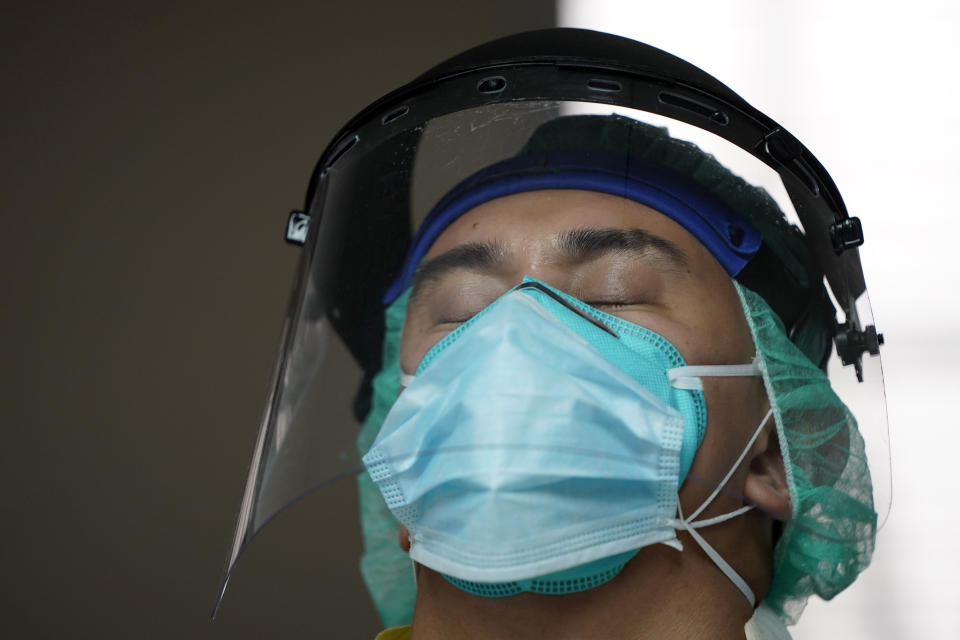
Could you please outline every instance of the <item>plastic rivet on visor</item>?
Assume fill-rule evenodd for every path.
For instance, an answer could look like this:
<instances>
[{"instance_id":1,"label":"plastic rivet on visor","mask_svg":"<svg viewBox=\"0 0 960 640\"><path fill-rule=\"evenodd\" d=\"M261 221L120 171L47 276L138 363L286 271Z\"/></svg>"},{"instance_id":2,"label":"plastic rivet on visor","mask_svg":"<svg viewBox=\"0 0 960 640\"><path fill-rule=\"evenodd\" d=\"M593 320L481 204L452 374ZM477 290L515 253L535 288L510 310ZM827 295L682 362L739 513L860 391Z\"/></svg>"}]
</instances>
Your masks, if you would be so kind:
<instances>
[{"instance_id":1,"label":"plastic rivet on visor","mask_svg":"<svg viewBox=\"0 0 960 640\"><path fill-rule=\"evenodd\" d=\"M294 210L289 215L286 228L285 239L289 244L305 245L311 219L309 215L301 211Z\"/></svg>"}]
</instances>

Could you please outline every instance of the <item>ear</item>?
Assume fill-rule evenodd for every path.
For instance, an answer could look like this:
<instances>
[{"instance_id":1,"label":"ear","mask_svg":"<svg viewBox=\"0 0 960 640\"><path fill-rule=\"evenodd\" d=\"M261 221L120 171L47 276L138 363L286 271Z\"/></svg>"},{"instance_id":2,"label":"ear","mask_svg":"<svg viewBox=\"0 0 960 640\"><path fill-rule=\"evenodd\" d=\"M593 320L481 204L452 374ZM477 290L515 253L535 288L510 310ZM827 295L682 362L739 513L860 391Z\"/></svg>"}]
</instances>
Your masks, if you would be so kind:
<instances>
[{"instance_id":1,"label":"ear","mask_svg":"<svg viewBox=\"0 0 960 640\"><path fill-rule=\"evenodd\" d=\"M403 525L399 525L398 530L398 543L401 550L406 553L409 553L411 546L410 535L408 529Z\"/></svg>"},{"instance_id":2,"label":"ear","mask_svg":"<svg viewBox=\"0 0 960 640\"><path fill-rule=\"evenodd\" d=\"M749 470L744 487L744 495L750 503L776 520L787 521L792 515L792 508L783 459L776 431L775 418L771 415L766 425L754 444L749 459Z\"/></svg>"}]
</instances>

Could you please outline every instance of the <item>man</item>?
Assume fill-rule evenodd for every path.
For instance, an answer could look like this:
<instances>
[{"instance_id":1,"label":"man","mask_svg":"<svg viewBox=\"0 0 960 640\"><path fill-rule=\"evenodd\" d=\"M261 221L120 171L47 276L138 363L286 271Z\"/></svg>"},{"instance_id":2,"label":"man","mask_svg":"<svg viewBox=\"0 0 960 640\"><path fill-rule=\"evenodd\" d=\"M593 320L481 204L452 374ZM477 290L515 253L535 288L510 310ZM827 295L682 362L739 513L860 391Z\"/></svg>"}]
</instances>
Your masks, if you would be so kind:
<instances>
[{"instance_id":1,"label":"man","mask_svg":"<svg viewBox=\"0 0 960 640\"><path fill-rule=\"evenodd\" d=\"M366 471L359 479L366 549L362 569L384 622L413 624L383 633L382 638L788 637L781 621L794 621L810 593L832 598L870 562L876 521L861 438L855 422L822 373L834 335L843 359L859 368L863 351L877 352L877 336L850 312L864 288L854 246L863 239L823 169L792 137L707 75L662 52L618 38L574 30L552 30L505 39L462 54L376 104L350 123L321 159L312 192L310 252L276 392L244 502L260 514L242 515L235 552L291 493L284 452L304 450L302 370L335 376L311 338L329 319L366 372L355 410L366 420L358 444ZM632 107L644 107L724 137L778 168L807 231L807 238L786 222L776 202L710 155L664 128L650 125ZM825 273L848 318L839 327L822 283Z\"/></svg>"},{"instance_id":2,"label":"man","mask_svg":"<svg viewBox=\"0 0 960 640\"><path fill-rule=\"evenodd\" d=\"M414 372L427 349L452 329L448 318L474 314L526 276L535 277L617 316L655 331L680 348L688 364L749 363L755 351L736 291L729 277L704 247L677 223L645 206L597 192L556 190L519 194L485 203L457 220L436 240L425 260L442 260L472 243L497 247L495 260L483 265L461 265L426 284L410 299L401 350L401 367ZM572 637L734 637L752 615L750 604L689 537L683 535L684 553L662 544L644 547L613 580L589 590L560 597L526 592L510 598L479 598L453 586L432 569L417 565L418 598L414 627L426 637L564 637L564 631ZM744 498L762 509L704 533L712 546L738 570L761 600L768 589L772 551L772 514L788 518L790 501L772 420L767 423L722 495L701 514L706 519L742 508ZM688 475L692 478L722 478L768 411L761 379L754 377L705 380L708 426ZM709 496L711 486L688 481L679 494L685 513L692 513ZM619 235L642 239L632 247ZM409 541L404 530L400 544L409 552Z\"/></svg>"}]
</instances>

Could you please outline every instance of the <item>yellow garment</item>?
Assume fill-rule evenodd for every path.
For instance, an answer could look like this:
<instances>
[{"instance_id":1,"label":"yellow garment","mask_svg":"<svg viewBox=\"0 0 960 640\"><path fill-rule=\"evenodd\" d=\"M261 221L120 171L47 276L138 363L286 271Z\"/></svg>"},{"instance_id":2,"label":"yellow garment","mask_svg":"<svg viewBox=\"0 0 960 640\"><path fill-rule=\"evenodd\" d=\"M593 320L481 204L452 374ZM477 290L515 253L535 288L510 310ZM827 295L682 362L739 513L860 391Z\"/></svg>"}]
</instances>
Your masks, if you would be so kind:
<instances>
[{"instance_id":1,"label":"yellow garment","mask_svg":"<svg viewBox=\"0 0 960 640\"><path fill-rule=\"evenodd\" d=\"M395 627L383 630L376 636L375 640L409 640L411 635L411 627L408 625L405 626Z\"/></svg>"}]
</instances>

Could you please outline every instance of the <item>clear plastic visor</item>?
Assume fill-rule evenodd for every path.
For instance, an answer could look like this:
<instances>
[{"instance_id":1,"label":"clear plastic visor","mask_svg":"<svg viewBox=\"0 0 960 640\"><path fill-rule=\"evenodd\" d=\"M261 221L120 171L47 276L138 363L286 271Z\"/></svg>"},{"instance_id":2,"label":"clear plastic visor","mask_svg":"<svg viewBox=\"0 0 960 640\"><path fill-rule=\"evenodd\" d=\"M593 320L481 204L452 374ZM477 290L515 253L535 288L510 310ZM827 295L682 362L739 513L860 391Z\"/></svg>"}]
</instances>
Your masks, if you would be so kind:
<instances>
[{"instance_id":1,"label":"clear plastic visor","mask_svg":"<svg viewBox=\"0 0 960 640\"><path fill-rule=\"evenodd\" d=\"M401 275L408 242L437 203L464 179L485 168L520 155L537 131L548 123L573 115L618 115L667 129L671 137L691 141L750 184L765 188L791 221L799 224L787 191L776 172L752 155L710 132L659 115L595 103L548 101L498 103L448 114L425 122L403 122L403 117L384 125L394 132L375 142L361 131L356 140L321 178L311 213L311 228L285 323L270 393L265 408L218 601L241 552L273 517L308 493L335 482L348 481L365 472L357 440L366 410L362 397L355 411L355 399L365 380L357 357L369 359L381 345L364 338L372 325L382 322L384 294ZM843 367L834 352L827 368L835 389L857 419L866 444L880 523L885 520L890 500L889 442L880 357L864 356L864 383L858 383L851 367ZM866 294L857 303L862 325L873 323ZM717 486L723 478L699 480Z\"/></svg>"}]
</instances>

